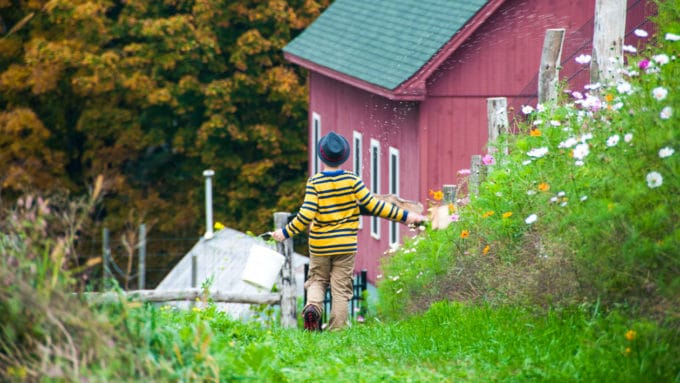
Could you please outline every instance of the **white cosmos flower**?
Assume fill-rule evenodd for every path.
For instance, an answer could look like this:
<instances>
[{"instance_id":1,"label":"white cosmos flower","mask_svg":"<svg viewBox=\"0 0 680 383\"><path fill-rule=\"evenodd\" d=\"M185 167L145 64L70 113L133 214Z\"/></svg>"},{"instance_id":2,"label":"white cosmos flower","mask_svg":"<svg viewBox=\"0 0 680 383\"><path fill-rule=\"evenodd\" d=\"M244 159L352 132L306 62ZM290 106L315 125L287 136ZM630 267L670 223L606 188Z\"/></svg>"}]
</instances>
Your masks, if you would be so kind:
<instances>
[{"instance_id":1,"label":"white cosmos flower","mask_svg":"<svg viewBox=\"0 0 680 383\"><path fill-rule=\"evenodd\" d=\"M666 40L671 41L680 41L680 35L672 33L666 33L665 38Z\"/></svg>"},{"instance_id":2,"label":"white cosmos flower","mask_svg":"<svg viewBox=\"0 0 680 383\"><path fill-rule=\"evenodd\" d=\"M591 55L581 54L575 58L575 61L580 64L587 64L591 61L592 57Z\"/></svg>"},{"instance_id":3,"label":"white cosmos flower","mask_svg":"<svg viewBox=\"0 0 680 383\"><path fill-rule=\"evenodd\" d=\"M617 86L617 91L621 94L632 94L633 92L631 84L625 81L621 81Z\"/></svg>"},{"instance_id":4,"label":"white cosmos flower","mask_svg":"<svg viewBox=\"0 0 680 383\"><path fill-rule=\"evenodd\" d=\"M609 147L613 147L613 146L617 145L620 139L619 135L613 135L607 139L606 145Z\"/></svg>"},{"instance_id":5,"label":"white cosmos flower","mask_svg":"<svg viewBox=\"0 0 680 383\"><path fill-rule=\"evenodd\" d=\"M624 141L627 143L631 142L633 138L633 134L632 133L628 133L624 135Z\"/></svg>"},{"instance_id":6,"label":"white cosmos flower","mask_svg":"<svg viewBox=\"0 0 680 383\"><path fill-rule=\"evenodd\" d=\"M575 166L583 166L584 164L584 162L580 160L576 160L578 161L575 161Z\"/></svg>"},{"instance_id":7,"label":"white cosmos flower","mask_svg":"<svg viewBox=\"0 0 680 383\"><path fill-rule=\"evenodd\" d=\"M582 143L575 146L573 152L573 157L578 160L583 160L589 153L589 147L587 143Z\"/></svg>"},{"instance_id":8,"label":"white cosmos flower","mask_svg":"<svg viewBox=\"0 0 680 383\"><path fill-rule=\"evenodd\" d=\"M648 36L648 32L644 30L640 29L636 29L635 28L634 33L637 37L644 38Z\"/></svg>"},{"instance_id":9,"label":"white cosmos flower","mask_svg":"<svg viewBox=\"0 0 680 383\"><path fill-rule=\"evenodd\" d=\"M543 147L539 148L535 148L526 153L531 157L538 158L544 157L543 156L548 153L548 148L546 147Z\"/></svg>"},{"instance_id":10,"label":"white cosmos flower","mask_svg":"<svg viewBox=\"0 0 680 383\"><path fill-rule=\"evenodd\" d=\"M661 100L665 99L668 93L668 90L663 87L657 87L652 90L652 94L655 99L660 101Z\"/></svg>"},{"instance_id":11,"label":"white cosmos flower","mask_svg":"<svg viewBox=\"0 0 680 383\"><path fill-rule=\"evenodd\" d=\"M539 103L538 103L536 107L536 109L538 112L542 112L545 111L545 108L543 104Z\"/></svg>"},{"instance_id":12,"label":"white cosmos flower","mask_svg":"<svg viewBox=\"0 0 680 383\"><path fill-rule=\"evenodd\" d=\"M623 49L624 52L635 53L637 52L637 50L634 46L630 45L625 45L624 44Z\"/></svg>"},{"instance_id":13,"label":"white cosmos flower","mask_svg":"<svg viewBox=\"0 0 680 383\"><path fill-rule=\"evenodd\" d=\"M561 126L561 122L556 120L551 120L550 123L553 126L558 127L556 126Z\"/></svg>"},{"instance_id":14,"label":"white cosmos flower","mask_svg":"<svg viewBox=\"0 0 680 383\"><path fill-rule=\"evenodd\" d=\"M534 110L535 109L531 106L529 105L526 105L522 106L522 113L526 115L527 115L533 112Z\"/></svg>"},{"instance_id":15,"label":"white cosmos flower","mask_svg":"<svg viewBox=\"0 0 680 383\"><path fill-rule=\"evenodd\" d=\"M660 54L652 57L654 61L660 65L664 65L668 63L670 60L668 55L664 54Z\"/></svg>"},{"instance_id":16,"label":"white cosmos flower","mask_svg":"<svg viewBox=\"0 0 680 383\"><path fill-rule=\"evenodd\" d=\"M674 149L670 147L665 147L661 149L660 149L658 153L659 157L661 158L665 158L669 157L674 154Z\"/></svg>"},{"instance_id":17,"label":"white cosmos flower","mask_svg":"<svg viewBox=\"0 0 680 383\"><path fill-rule=\"evenodd\" d=\"M567 140L560 142L561 143L557 146L560 148L569 148L577 144L578 142L575 138L571 137L570 136Z\"/></svg>"},{"instance_id":18,"label":"white cosmos flower","mask_svg":"<svg viewBox=\"0 0 680 383\"><path fill-rule=\"evenodd\" d=\"M669 106L665 106L660 113L660 118L665 119L669 119L672 115L672 108Z\"/></svg>"},{"instance_id":19,"label":"white cosmos flower","mask_svg":"<svg viewBox=\"0 0 680 383\"><path fill-rule=\"evenodd\" d=\"M583 87L588 90L593 90L597 89L601 87L601 83L598 82L598 83L587 84Z\"/></svg>"},{"instance_id":20,"label":"white cosmos flower","mask_svg":"<svg viewBox=\"0 0 680 383\"><path fill-rule=\"evenodd\" d=\"M525 219L525 223L530 224L531 224L537 221L538 218L536 214L531 214Z\"/></svg>"},{"instance_id":21,"label":"white cosmos flower","mask_svg":"<svg viewBox=\"0 0 680 383\"><path fill-rule=\"evenodd\" d=\"M646 177L647 184L649 188L656 188L662 185L663 181L663 178L661 174L655 171L651 171L653 172L648 173Z\"/></svg>"}]
</instances>

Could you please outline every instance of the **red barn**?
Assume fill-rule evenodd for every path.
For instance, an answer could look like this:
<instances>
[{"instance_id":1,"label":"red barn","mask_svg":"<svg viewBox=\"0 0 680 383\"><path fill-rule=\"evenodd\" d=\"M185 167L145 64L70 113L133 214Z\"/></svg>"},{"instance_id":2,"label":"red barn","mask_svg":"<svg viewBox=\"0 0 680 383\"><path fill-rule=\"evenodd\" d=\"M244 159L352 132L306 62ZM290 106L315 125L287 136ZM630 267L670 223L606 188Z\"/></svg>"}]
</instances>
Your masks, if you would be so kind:
<instances>
[{"instance_id":1,"label":"red barn","mask_svg":"<svg viewBox=\"0 0 680 383\"><path fill-rule=\"evenodd\" d=\"M546 29L562 28L566 30L562 54L561 80L567 80L573 89L581 89L589 80L588 68L575 62L574 57L591 51L596 0L336 0L309 27L283 49L286 60L308 69L310 175L321 169L315 151L317 140L329 131L339 132L351 141L353 157L344 167L361 175L367 186L376 194L390 193L426 204L429 190L457 182L457 170L469 168L471 155L484 154L487 141L487 97L507 97L509 110L519 111L522 105L536 105L539 66ZM379 259L392 243L400 243L400 236L408 234L403 226L369 217L362 217L356 268L368 270L369 280L374 283L379 270ZM636 45L641 41L630 34L635 28L648 28L646 16L654 9L650 0L628 0L626 43Z\"/></svg>"}]
</instances>

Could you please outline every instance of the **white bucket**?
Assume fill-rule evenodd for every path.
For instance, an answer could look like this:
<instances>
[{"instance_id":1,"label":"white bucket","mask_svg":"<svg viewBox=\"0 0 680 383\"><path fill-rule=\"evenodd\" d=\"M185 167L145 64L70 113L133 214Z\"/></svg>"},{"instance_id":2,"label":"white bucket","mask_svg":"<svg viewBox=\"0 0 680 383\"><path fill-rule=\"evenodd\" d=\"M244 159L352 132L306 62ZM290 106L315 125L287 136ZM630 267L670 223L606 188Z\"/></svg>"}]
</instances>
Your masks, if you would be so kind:
<instances>
[{"instance_id":1,"label":"white bucket","mask_svg":"<svg viewBox=\"0 0 680 383\"><path fill-rule=\"evenodd\" d=\"M247 262L241 278L244 282L265 290L270 291L276 281L285 260L285 256L278 252L267 247L259 245L253 245L250 250Z\"/></svg>"}]
</instances>

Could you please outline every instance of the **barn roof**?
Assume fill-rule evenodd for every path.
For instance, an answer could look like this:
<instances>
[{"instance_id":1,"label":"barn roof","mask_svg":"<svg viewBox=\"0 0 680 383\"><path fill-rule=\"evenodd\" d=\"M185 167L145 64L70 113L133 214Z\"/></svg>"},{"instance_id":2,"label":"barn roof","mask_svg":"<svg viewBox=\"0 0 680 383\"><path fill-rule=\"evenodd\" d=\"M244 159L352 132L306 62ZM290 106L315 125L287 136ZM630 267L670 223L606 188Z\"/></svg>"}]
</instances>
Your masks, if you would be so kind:
<instances>
[{"instance_id":1,"label":"barn roof","mask_svg":"<svg viewBox=\"0 0 680 383\"><path fill-rule=\"evenodd\" d=\"M284 53L289 60L311 69L322 67L341 75L347 76L387 90L394 90L411 78L429 62L478 14L492 12L480 12L485 5L503 1L491 0L335 0L309 27L284 47Z\"/></svg>"}]
</instances>

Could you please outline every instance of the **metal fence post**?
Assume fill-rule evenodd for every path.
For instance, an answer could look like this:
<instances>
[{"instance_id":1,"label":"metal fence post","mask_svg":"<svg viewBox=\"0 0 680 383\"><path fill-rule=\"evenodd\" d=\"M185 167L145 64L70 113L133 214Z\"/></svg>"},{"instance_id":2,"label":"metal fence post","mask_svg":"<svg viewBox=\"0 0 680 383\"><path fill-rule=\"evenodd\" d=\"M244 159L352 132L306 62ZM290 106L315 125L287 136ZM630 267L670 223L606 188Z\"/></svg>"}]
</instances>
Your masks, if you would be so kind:
<instances>
[{"instance_id":1,"label":"metal fence post","mask_svg":"<svg viewBox=\"0 0 680 383\"><path fill-rule=\"evenodd\" d=\"M146 269L145 265L146 251L146 224L140 224L139 231L139 256L138 279L139 289L145 289L145 279Z\"/></svg>"},{"instance_id":2,"label":"metal fence post","mask_svg":"<svg viewBox=\"0 0 680 383\"><path fill-rule=\"evenodd\" d=\"M103 284L102 282L103 289L107 289L110 284L110 280L112 277L109 267L111 253L109 239L109 229L105 227L102 233L102 244L103 266Z\"/></svg>"}]
</instances>

